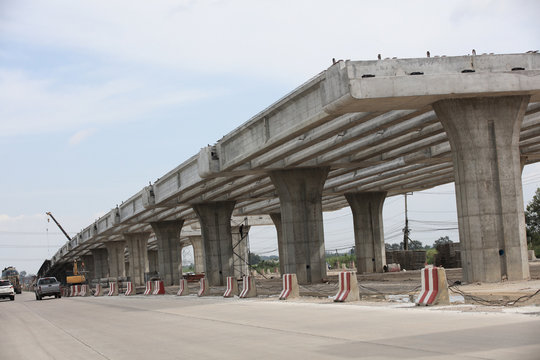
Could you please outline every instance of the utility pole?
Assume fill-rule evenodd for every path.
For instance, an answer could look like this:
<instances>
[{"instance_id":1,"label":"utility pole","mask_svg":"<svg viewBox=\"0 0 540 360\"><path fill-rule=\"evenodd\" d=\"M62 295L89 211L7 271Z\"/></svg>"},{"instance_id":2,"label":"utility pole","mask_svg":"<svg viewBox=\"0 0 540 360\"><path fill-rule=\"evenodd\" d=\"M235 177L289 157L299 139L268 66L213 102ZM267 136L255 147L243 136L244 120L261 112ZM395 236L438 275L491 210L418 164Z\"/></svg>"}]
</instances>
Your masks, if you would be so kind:
<instances>
[{"instance_id":1,"label":"utility pole","mask_svg":"<svg viewBox=\"0 0 540 360\"><path fill-rule=\"evenodd\" d=\"M407 193L404 194L405 204L405 226L403 229L404 236L403 238L404 250L408 250L409 246L408 247L409 235L410 230L408 224L408 218L407 199Z\"/></svg>"}]
</instances>

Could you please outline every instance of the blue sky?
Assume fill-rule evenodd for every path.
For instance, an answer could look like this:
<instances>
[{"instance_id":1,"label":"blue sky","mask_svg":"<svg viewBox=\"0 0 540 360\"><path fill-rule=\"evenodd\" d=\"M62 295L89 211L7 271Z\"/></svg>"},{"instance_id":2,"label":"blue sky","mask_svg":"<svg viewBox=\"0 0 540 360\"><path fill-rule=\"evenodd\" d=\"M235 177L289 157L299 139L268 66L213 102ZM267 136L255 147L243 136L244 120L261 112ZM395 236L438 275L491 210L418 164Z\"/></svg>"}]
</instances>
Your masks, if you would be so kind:
<instances>
[{"instance_id":1,"label":"blue sky","mask_svg":"<svg viewBox=\"0 0 540 360\"><path fill-rule=\"evenodd\" d=\"M290 91L329 66L332 58L360 60L375 59L380 52L383 57L423 57L428 49L432 55L465 55L476 49L477 53L516 53L538 48L540 3L536 1L316 1L86 1L50 0L46 1L0 0L0 149L2 170L0 180L0 266L14 265L21 270L36 272L45 257L50 257L65 240L53 224L47 224L45 212L52 211L69 232L76 233L107 211L197 152L201 147L211 144ZM422 221L440 221L450 227L456 221L453 183L443 187L412 195L409 201L410 217ZM326 244L329 249L353 245L352 218L347 210L325 214ZM385 231L391 241L399 241L399 228L403 226L403 198L387 198L385 210ZM270 252L276 248L274 228L262 227L252 230L251 245L254 252ZM528 166L524 173L524 197L527 202L540 182L540 166ZM456 240L458 231L439 232L419 231L411 236L427 244L447 233ZM427 224L411 223L411 227L425 230Z\"/></svg>"}]
</instances>

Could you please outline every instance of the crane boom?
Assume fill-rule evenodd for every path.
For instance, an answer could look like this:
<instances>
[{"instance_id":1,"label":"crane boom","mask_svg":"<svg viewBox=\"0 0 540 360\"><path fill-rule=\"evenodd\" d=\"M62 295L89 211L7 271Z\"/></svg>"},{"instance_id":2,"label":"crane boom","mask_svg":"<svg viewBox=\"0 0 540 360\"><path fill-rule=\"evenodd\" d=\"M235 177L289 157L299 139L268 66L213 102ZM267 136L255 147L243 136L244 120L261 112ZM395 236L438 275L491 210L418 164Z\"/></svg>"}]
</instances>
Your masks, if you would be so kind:
<instances>
[{"instance_id":1,"label":"crane boom","mask_svg":"<svg viewBox=\"0 0 540 360\"><path fill-rule=\"evenodd\" d=\"M71 240L71 239L67 233L58 222L54 217L51 212L46 212L46 215L50 216L56 224L66 237L70 242Z\"/></svg>"},{"instance_id":2,"label":"crane boom","mask_svg":"<svg viewBox=\"0 0 540 360\"><path fill-rule=\"evenodd\" d=\"M73 265L73 276L67 276L65 281L69 284L81 284L85 282L86 280L84 275L79 275L77 264L77 260L74 260ZM46 216L47 215L53 219L53 220L69 241L71 241L71 239L67 233L54 217L51 212L46 212Z\"/></svg>"}]
</instances>

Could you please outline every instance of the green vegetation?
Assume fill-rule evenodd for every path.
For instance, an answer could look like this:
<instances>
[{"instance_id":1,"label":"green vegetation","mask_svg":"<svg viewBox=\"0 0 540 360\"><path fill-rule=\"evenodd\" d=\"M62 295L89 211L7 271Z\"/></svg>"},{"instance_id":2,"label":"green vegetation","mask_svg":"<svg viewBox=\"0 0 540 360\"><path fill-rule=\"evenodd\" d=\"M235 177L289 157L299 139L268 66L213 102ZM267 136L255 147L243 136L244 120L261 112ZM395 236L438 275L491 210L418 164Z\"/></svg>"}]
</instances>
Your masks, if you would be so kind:
<instances>
[{"instance_id":1,"label":"green vegetation","mask_svg":"<svg viewBox=\"0 0 540 360\"><path fill-rule=\"evenodd\" d=\"M344 264L348 264L353 261L356 262L356 256L353 254L347 253L345 254L327 254L326 257L326 262L330 265L332 269L336 269L338 267L337 263Z\"/></svg>"},{"instance_id":2,"label":"green vegetation","mask_svg":"<svg viewBox=\"0 0 540 360\"><path fill-rule=\"evenodd\" d=\"M538 188L532 200L528 204L526 208L525 215L527 235L528 247L530 250L534 250L536 257L540 257L540 188Z\"/></svg>"},{"instance_id":3,"label":"green vegetation","mask_svg":"<svg viewBox=\"0 0 540 360\"><path fill-rule=\"evenodd\" d=\"M438 252L435 248L431 248L426 251L426 260L428 264L435 264L436 254L437 256Z\"/></svg>"},{"instance_id":4,"label":"green vegetation","mask_svg":"<svg viewBox=\"0 0 540 360\"><path fill-rule=\"evenodd\" d=\"M194 265L195 264L189 264L191 265L183 266L182 267L182 272L185 273L191 272L195 272Z\"/></svg>"}]
</instances>

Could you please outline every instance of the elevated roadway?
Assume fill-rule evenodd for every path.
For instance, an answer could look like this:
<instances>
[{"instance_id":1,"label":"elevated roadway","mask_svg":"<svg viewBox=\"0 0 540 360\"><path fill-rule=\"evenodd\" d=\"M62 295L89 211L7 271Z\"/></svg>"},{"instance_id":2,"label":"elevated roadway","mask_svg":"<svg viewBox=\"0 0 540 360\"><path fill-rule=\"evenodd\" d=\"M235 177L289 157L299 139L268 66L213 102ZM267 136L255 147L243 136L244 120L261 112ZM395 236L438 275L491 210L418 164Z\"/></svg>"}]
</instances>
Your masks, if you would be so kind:
<instances>
[{"instance_id":1,"label":"elevated roadway","mask_svg":"<svg viewBox=\"0 0 540 360\"><path fill-rule=\"evenodd\" d=\"M352 206L359 267L362 272L381 271L384 264L384 236L382 232L382 205L386 197L421 190L456 181L460 235L464 256L464 279L470 281L499 281L504 278L528 278L524 240L523 205L520 177L522 166L540 160L540 53L490 55L368 61L339 61L222 138L167 173L88 226L55 254L51 260L52 267L92 253L109 243L126 241L130 234L144 234L137 241L154 248L163 248L155 235L158 223L175 224L179 234L168 236L186 240L189 235L182 227L201 228L207 272L218 274L211 281L222 285L232 249L221 253L222 243L231 243L231 235L221 236L240 225L245 217L252 216L251 225L274 222L278 230L282 271L296 272L303 283L317 281L324 277L322 225L322 212Z\"/></svg>"}]
</instances>

